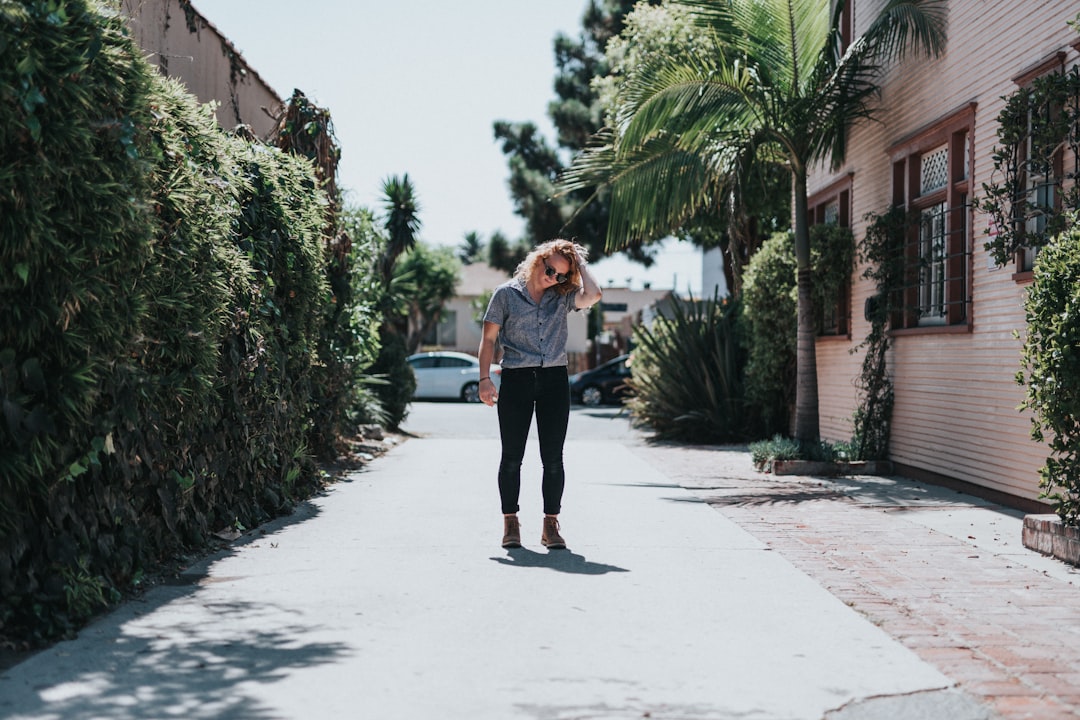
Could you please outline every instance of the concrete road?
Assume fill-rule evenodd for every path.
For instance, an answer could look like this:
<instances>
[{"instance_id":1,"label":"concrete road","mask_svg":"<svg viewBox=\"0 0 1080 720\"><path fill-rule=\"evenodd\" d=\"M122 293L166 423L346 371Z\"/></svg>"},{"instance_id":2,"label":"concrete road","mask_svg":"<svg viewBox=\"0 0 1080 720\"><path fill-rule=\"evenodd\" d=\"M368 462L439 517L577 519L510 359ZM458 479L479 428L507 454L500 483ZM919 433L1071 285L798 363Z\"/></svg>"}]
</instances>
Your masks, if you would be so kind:
<instances>
[{"instance_id":1,"label":"concrete road","mask_svg":"<svg viewBox=\"0 0 1080 720\"><path fill-rule=\"evenodd\" d=\"M775 719L941 718L979 720L993 717L932 667L634 451L642 439L611 411L574 409L566 452L568 482L561 524L570 549L550 552L539 545L541 511L536 443L532 442L523 477L522 519L525 548L504 551L495 478L498 456L495 412L481 405L416 404L405 427L416 435L293 515L249 534L228 551L192 567L177 586L161 587L95 623L78 637L34 656L0 676L0 718L82 720L94 718L359 718L376 720Z\"/></svg>"}]
</instances>

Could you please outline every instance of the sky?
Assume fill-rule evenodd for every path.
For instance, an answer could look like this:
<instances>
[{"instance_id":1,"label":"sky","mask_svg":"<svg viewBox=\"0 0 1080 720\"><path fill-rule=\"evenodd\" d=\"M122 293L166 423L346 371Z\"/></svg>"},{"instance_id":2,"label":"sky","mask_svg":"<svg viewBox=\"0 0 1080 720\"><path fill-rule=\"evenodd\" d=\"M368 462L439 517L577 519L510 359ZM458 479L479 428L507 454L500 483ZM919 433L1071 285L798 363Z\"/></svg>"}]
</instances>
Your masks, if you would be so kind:
<instances>
[{"instance_id":1,"label":"sky","mask_svg":"<svg viewBox=\"0 0 1080 720\"><path fill-rule=\"evenodd\" d=\"M547 104L555 99L553 41L559 32L578 38L587 0L355 0L348 2L320 0L297 5L294 0L193 0L193 5L232 42L261 77L285 100L297 89L330 112L342 154L338 178L348 201L381 212L383 180L408 173L420 200L421 240L437 245L459 246L466 232L476 231L485 241L498 230L514 241L523 234L524 222L514 214L507 184L510 171L492 130L493 121L534 122L555 147L555 133L547 114ZM601 285L664 288L698 291L701 281L701 257L693 247L672 241L665 243L656 264L650 270L618 257L595 262L593 269Z\"/></svg>"}]
</instances>

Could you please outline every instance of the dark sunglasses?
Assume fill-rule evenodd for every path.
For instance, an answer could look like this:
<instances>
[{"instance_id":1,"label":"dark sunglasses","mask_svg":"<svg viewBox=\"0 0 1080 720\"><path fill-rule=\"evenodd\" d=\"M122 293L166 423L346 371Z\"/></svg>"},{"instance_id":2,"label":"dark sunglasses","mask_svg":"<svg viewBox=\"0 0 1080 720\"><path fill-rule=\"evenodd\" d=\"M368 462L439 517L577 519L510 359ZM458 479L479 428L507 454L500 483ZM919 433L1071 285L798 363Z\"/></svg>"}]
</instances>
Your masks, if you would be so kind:
<instances>
[{"instance_id":1,"label":"dark sunglasses","mask_svg":"<svg viewBox=\"0 0 1080 720\"><path fill-rule=\"evenodd\" d=\"M545 272L546 277L554 277L558 284L562 284L568 281L571 275L559 273L544 260Z\"/></svg>"}]
</instances>

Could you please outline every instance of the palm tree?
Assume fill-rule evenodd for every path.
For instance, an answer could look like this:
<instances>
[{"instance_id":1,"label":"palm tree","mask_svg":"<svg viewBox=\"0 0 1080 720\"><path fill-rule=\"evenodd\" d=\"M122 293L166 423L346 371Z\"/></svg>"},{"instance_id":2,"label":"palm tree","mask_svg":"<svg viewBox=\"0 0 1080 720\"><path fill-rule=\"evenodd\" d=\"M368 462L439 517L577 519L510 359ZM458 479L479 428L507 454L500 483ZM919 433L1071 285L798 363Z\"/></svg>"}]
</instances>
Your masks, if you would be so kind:
<instances>
[{"instance_id":1,"label":"palm tree","mask_svg":"<svg viewBox=\"0 0 1080 720\"><path fill-rule=\"evenodd\" d=\"M469 265L480 260L483 254L485 247L484 243L479 234L475 231L470 231L464 234L461 244L458 247L457 256L463 264Z\"/></svg>"},{"instance_id":2,"label":"palm tree","mask_svg":"<svg viewBox=\"0 0 1080 720\"><path fill-rule=\"evenodd\" d=\"M819 440L815 344L807 188L807 168L827 160L835 171L844 162L846 133L858 121L871 118L883 65L913 52L938 56L945 47L945 0L888 0L866 30L845 48L842 21L848 0L821 0L672 0L690 9L698 25L715 38L717 52L710 56L678 54L655 59L629 79L615 127L579 156L563 180L564 188L602 181L611 188L612 202L607 241L610 249L669 233L688 218L735 192L748 169L761 162L783 162L791 170L798 295L797 373L795 438L806 441Z\"/></svg>"},{"instance_id":3,"label":"palm tree","mask_svg":"<svg viewBox=\"0 0 1080 720\"><path fill-rule=\"evenodd\" d=\"M383 182L384 207L386 214L385 225L388 237L387 243L379 260L380 273L386 287L390 286L393 276L393 268L399 256L414 247L421 224L419 217L420 207L413 185L407 173L400 178L394 175Z\"/></svg>"}]
</instances>

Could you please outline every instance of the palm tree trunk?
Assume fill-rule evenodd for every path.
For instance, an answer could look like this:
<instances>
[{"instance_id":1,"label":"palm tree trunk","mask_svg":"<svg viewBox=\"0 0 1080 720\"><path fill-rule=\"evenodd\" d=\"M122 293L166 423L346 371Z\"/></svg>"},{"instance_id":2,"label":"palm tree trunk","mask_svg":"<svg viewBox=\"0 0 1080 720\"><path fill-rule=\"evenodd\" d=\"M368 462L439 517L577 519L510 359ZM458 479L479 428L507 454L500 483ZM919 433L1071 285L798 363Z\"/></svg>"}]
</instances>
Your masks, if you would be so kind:
<instances>
[{"instance_id":1,"label":"palm tree trunk","mask_svg":"<svg viewBox=\"0 0 1080 720\"><path fill-rule=\"evenodd\" d=\"M816 365L816 325L814 307L809 230L807 183L805 167L794 167L793 172L795 247L797 266L797 354L796 397L794 436L798 441L819 442L818 395Z\"/></svg>"}]
</instances>

